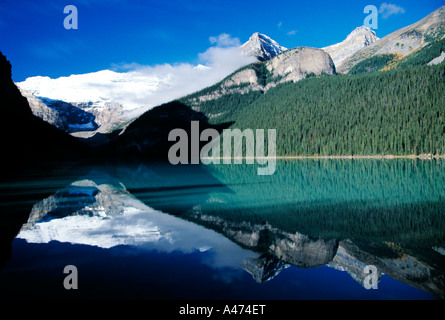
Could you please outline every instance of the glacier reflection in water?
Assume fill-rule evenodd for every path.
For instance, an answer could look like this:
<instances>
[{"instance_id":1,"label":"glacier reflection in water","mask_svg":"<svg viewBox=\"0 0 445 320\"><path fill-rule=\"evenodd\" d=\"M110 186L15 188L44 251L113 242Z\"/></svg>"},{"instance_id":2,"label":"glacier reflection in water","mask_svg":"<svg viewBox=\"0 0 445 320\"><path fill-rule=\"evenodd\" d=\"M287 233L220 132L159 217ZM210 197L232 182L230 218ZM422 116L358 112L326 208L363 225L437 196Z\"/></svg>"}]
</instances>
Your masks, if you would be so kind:
<instances>
[{"instance_id":1,"label":"glacier reflection in water","mask_svg":"<svg viewBox=\"0 0 445 320\"><path fill-rule=\"evenodd\" d=\"M94 166L84 169L66 185L33 204L26 223L22 226L13 243L49 245L56 243L74 244L110 250L116 254L116 248L133 248L159 261L172 277L171 289L153 296L160 298L180 297L230 298L311 299L401 298L444 298L445 268L444 252L445 244L445 164L440 161L396 160L322 160L278 161L274 176L257 176L252 165L196 166L182 167L156 163L142 163ZM170 264L152 252L174 256L175 263L188 261L186 256L196 256L198 264L187 270L189 277L204 282L184 291L187 281L175 278ZM378 272L379 290L363 289L366 265L376 265ZM145 275L148 283L157 283L156 275ZM207 275L201 265L211 267L214 275ZM215 288L207 295L208 287L210 282ZM191 294L190 290L201 291L202 295ZM48 179L41 179L40 184L50 183ZM17 192L27 188L24 182ZM3 272L11 272L7 264ZM224 284L214 279L224 279ZM125 287L125 282L116 286Z\"/></svg>"},{"instance_id":2,"label":"glacier reflection in water","mask_svg":"<svg viewBox=\"0 0 445 320\"><path fill-rule=\"evenodd\" d=\"M259 255L241 248L220 234L191 222L179 218L153 209L144 204L129 193L122 184L113 185L109 184L97 184L90 180L81 180L73 183L64 189L34 205L28 221L22 228L16 238L23 239L30 243L46 243L54 241L95 246L108 249L120 245L137 246L144 249L166 252L180 251L184 253L189 253L197 250L201 252L210 250L214 252L215 261L210 261L214 267L231 267L238 266L240 260Z\"/></svg>"}]
</instances>

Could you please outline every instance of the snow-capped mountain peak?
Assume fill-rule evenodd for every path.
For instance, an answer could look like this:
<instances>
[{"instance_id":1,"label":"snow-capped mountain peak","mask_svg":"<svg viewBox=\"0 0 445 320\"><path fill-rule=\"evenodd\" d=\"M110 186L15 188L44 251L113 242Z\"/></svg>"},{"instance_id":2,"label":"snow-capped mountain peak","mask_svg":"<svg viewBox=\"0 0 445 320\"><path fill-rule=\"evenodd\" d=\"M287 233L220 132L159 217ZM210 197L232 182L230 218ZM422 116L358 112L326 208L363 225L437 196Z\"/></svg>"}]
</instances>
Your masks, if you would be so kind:
<instances>
[{"instance_id":1,"label":"snow-capped mountain peak","mask_svg":"<svg viewBox=\"0 0 445 320\"><path fill-rule=\"evenodd\" d=\"M121 73L109 70L101 70L101 71L83 74L77 74L55 79L40 76L28 78L25 81L18 83L18 86L31 92L38 97L48 97L55 100L60 100L75 103L93 102L102 107L106 102L119 101L129 110L139 108L145 104L137 100L141 92L150 92L155 91L161 82L168 82L168 78L154 75L143 75L137 72L133 72Z\"/></svg>"},{"instance_id":2,"label":"snow-capped mountain peak","mask_svg":"<svg viewBox=\"0 0 445 320\"><path fill-rule=\"evenodd\" d=\"M257 32L251 36L249 40L240 47L240 54L246 56L252 56L256 57L259 61L266 61L271 59L282 52L288 49L279 45L276 41L265 35Z\"/></svg>"},{"instance_id":3,"label":"snow-capped mountain peak","mask_svg":"<svg viewBox=\"0 0 445 320\"><path fill-rule=\"evenodd\" d=\"M358 37L362 37L364 40L368 40L370 42L374 42L372 41L379 37L377 37L375 31L374 31L368 27L363 25L364 26L360 26L353 30L347 37L345 41L347 40L351 40Z\"/></svg>"},{"instance_id":4,"label":"snow-capped mountain peak","mask_svg":"<svg viewBox=\"0 0 445 320\"><path fill-rule=\"evenodd\" d=\"M342 42L323 48L322 49L328 53L332 58L337 68L344 60L352 55L357 51L379 40L379 39L374 31L368 27L364 26L360 26L353 30Z\"/></svg>"}]
</instances>

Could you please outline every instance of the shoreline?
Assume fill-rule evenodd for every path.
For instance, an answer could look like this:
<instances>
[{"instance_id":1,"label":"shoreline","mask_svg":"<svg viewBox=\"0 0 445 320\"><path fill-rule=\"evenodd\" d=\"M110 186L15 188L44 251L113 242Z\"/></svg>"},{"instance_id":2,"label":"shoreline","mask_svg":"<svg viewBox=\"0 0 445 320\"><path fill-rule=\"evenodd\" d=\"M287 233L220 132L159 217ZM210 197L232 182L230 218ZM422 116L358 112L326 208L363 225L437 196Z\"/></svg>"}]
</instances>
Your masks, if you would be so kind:
<instances>
[{"instance_id":1,"label":"shoreline","mask_svg":"<svg viewBox=\"0 0 445 320\"><path fill-rule=\"evenodd\" d=\"M374 155L362 156L358 155L354 156L348 155L350 156L277 156L276 159L421 159L425 160L440 159L445 159L445 155L402 155L398 156L394 155Z\"/></svg>"},{"instance_id":2,"label":"shoreline","mask_svg":"<svg viewBox=\"0 0 445 320\"><path fill-rule=\"evenodd\" d=\"M295 160L302 159L389 159L387 160L396 159L419 159L424 160L441 159L445 159L445 155L438 155L423 154L419 155L371 155L365 156L359 155L337 156L331 155L333 156L316 156L318 155L310 156L286 156L264 157L204 157L200 159L206 159L210 160L215 159L222 159L220 160L229 159L244 159L242 160L249 159L297 159Z\"/></svg>"}]
</instances>

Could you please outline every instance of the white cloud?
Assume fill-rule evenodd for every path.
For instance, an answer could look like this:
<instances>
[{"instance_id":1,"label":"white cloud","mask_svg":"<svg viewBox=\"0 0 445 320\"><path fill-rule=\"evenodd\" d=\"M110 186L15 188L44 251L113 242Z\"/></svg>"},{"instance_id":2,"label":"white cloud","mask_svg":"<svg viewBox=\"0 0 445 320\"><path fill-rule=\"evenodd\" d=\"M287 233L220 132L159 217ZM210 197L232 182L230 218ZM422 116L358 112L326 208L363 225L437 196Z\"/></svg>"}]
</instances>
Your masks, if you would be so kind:
<instances>
[{"instance_id":1,"label":"white cloud","mask_svg":"<svg viewBox=\"0 0 445 320\"><path fill-rule=\"evenodd\" d=\"M242 56L237 52L240 44L239 39L230 37L227 33L210 38L210 43L215 44L197 56L198 64L196 65L189 63L165 64L150 66L146 66L135 63L129 63L111 66L114 71L107 70L79 75L73 75L56 79L51 79L47 77L37 77L29 78L24 82L18 84L23 88L32 91L38 96L63 100L69 102L84 102L88 101L99 102L113 101L122 103L128 109L133 109L144 106L148 109L179 98L214 84L244 65L254 62L254 58Z\"/></svg>"},{"instance_id":2,"label":"white cloud","mask_svg":"<svg viewBox=\"0 0 445 320\"><path fill-rule=\"evenodd\" d=\"M394 4L386 3L382 3L379 9L379 13L381 14L383 19L386 19L392 15L401 14L405 13L405 9L401 7Z\"/></svg>"},{"instance_id":3,"label":"white cloud","mask_svg":"<svg viewBox=\"0 0 445 320\"><path fill-rule=\"evenodd\" d=\"M239 68L255 61L255 58L242 56L237 52L241 42L236 38L232 38L226 34L223 34L209 39L211 43L216 45L209 48L204 52L198 54L198 65L186 63L174 64L165 64L154 66L141 66L137 67L132 71L148 77L157 77L164 80L155 90L146 96L138 99L139 104L154 106L179 98L214 84Z\"/></svg>"},{"instance_id":4,"label":"white cloud","mask_svg":"<svg viewBox=\"0 0 445 320\"><path fill-rule=\"evenodd\" d=\"M209 40L211 44L215 44L218 46L223 47L227 47L240 46L241 44L239 39L237 38L232 38L229 34L223 33L221 35L215 36L210 37Z\"/></svg>"},{"instance_id":5,"label":"white cloud","mask_svg":"<svg viewBox=\"0 0 445 320\"><path fill-rule=\"evenodd\" d=\"M296 34L298 31L296 30L291 30L287 32L287 34L288 36L292 36Z\"/></svg>"}]
</instances>

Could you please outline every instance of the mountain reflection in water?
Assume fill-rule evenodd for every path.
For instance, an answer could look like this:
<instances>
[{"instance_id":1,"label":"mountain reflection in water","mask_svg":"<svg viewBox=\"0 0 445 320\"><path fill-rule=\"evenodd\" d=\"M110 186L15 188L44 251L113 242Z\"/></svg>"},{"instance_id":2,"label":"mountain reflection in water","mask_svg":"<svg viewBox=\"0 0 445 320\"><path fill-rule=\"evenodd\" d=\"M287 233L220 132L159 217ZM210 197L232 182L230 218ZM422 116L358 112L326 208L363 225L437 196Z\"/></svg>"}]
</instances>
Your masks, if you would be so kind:
<instances>
[{"instance_id":1,"label":"mountain reflection in water","mask_svg":"<svg viewBox=\"0 0 445 320\"><path fill-rule=\"evenodd\" d=\"M437 299L444 299L445 271L445 163L441 161L395 160L308 160L286 161L278 161L276 173L271 176L256 176L255 166L243 165L197 166L172 166L160 163L113 164L83 167L76 176L77 168L70 169L71 181L33 204L27 218L15 238L41 244L53 241L91 246L108 249L120 246L132 246L142 250L168 253L212 252L211 257L204 262L212 268L241 268L249 273L258 284L269 281L291 266L303 269L324 266L346 272L362 287L367 274L363 271L367 265L377 266L379 280L384 275L430 294ZM34 179L15 187L3 182L2 188L19 192L39 186L52 183L50 178ZM5 200L2 208L18 207L16 202L8 204Z\"/></svg>"}]
</instances>

